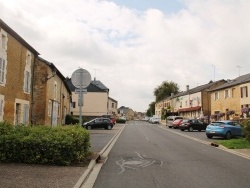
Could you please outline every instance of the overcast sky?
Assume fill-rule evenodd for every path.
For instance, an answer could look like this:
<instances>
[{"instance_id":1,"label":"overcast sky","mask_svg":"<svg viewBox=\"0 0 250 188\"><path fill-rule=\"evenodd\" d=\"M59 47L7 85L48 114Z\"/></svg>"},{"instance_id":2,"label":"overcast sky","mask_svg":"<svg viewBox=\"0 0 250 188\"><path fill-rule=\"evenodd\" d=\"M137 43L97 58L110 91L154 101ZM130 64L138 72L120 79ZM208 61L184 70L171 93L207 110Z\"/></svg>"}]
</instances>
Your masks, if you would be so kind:
<instances>
[{"instance_id":1,"label":"overcast sky","mask_svg":"<svg viewBox=\"0 0 250 188\"><path fill-rule=\"evenodd\" d=\"M40 56L55 65L65 77L71 77L72 73L80 67L90 72L93 80L94 76L110 89L110 97L118 101L118 107L123 106L129 107L136 111L146 112L150 103L155 100L153 90L165 81L172 81L178 84L181 90L185 90L187 84L191 88L208 83L210 80L231 79L250 72L250 0L119 0L14 0L0 0L0 18L41 54Z\"/></svg>"}]
</instances>

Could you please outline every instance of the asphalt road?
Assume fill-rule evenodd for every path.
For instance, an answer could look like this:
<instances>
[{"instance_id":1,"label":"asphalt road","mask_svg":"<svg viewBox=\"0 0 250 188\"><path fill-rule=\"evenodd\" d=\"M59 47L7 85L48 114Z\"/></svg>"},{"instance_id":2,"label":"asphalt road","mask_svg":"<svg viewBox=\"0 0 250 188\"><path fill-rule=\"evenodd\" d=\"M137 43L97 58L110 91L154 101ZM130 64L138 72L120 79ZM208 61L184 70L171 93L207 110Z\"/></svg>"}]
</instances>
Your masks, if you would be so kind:
<instances>
[{"instance_id":1,"label":"asphalt road","mask_svg":"<svg viewBox=\"0 0 250 188\"><path fill-rule=\"evenodd\" d=\"M170 131L165 130L162 126L150 124L146 122L136 121L132 121L127 123L125 128L109 154L108 160L102 167L100 172L95 182L94 187L99 188L107 187L112 188L155 188L167 188L165 187L176 188L188 187L197 188L209 188L213 187L228 188L234 187L244 188L248 188L250 184L249 172L250 166L249 160L240 157L203 143L198 142L176 134ZM206 134L204 132L196 134Z\"/></svg>"}]
</instances>

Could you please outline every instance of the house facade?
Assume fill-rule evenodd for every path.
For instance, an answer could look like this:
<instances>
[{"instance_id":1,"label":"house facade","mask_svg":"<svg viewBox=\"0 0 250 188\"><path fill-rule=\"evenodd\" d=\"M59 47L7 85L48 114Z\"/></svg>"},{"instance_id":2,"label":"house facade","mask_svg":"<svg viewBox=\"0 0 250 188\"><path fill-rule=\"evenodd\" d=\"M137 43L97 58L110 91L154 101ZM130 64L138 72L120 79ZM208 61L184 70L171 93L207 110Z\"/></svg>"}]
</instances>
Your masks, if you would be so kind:
<instances>
[{"instance_id":1,"label":"house facade","mask_svg":"<svg viewBox=\"0 0 250 188\"><path fill-rule=\"evenodd\" d=\"M109 114L113 114L118 111L117 110L117 101L109 97L109 89L101 82L95 79L87 86L87 93L83 94L83 98L82 115L86 117L96 117ZM71 79L68 79L67 83L72 93L71 115L78 116L79 116L80 109L79 102L79 94L75 91L76 87L72 84Z\"/></svg>"},{"instance_id":2,"label":"house facade","mask_svg":"<svg viewBox=\"0 0 250 188\"><path fill-rule=\"evenodd\" d=\"M155 108L155 114L159 116L163 114L166 116L174 115L178 115L182 116L186 118L202 118L210 116L211 107L210 102L210 90L219 86L225 83L227 81L223 80L218 80L220 81L213 82L211 81L207 84L202 85L191 89L190 90L188 85L187 84L186 90L178 93L174 95L173 93L170 97L169 97L162 100L156 103Z\"/></svg>"},{"instance_id":3,"label":"house facade","mask_svg":"<svg viewBox=\"0 0 250 188\"><path fill-rule=\"evenodd\" d=\"M135 113L131 108L123 106L122 105L119 109L118 107L118 116L120 117L124 116L123 117L125 116L127 120L134 120L135 114Z\"/></svg>"},{"instance_id":4,"label":"house facade","mask_svg":"<svg viewBox=\"0 0 250 188\"><path fill-rule=\"evenodd\" d=\"M211 116L212 120L222 120L237 119L249 116L250 96L249 98L250 86L250 74L246 74L236 78L232 80L228 80L227 83L224 84L219 87L215 88L211 93Z\"/></svg>"},{"instance_id":5,"label":"house facade","mask_svg":"<svg viewBox=\"0 0 250 188\"><path fill-rule=\"evenodd\" d=\"M117 113L117 111L118 101L117 101L110 97L108 97L108 114L112 115L116 115Z\"/></svg>"},{"instance_id":6,"label":"house facade","mask_svg":"<svg viewBox=\"0 0 250 188\"><path fill-rule=\"evenodd\" d=\"M47 61L39 57L38 58L35 65L33 100L32 113L32 124L49 125L55 126L60 125L65 125L65 118L67 114L70 114L71 96L71 92L66 82L66 79L61 73L54 65L54 64Z\"/></svg>"},{"instance_id":7,"label":"house facade","mask_svg":"<svg viewBox=\"0 0 250 188\"><path fill-rule=\"evenodd\" d=\"M225 83L227 81L223 80L218 80L220 81L213 82L211 81L207 84L202 85L191 89L190 90L188 85L186 91L179 94L175 101L175 109L179 114L179 115L184 117L187 118L204 118L204 117L208 118L210 115L211 110L210 101L210 90L211 90Z\"/></svg>"},{"instance_id":8,"label":"house facade","mask_svg":"<svg viewBox=\"0 0 250 188\"><path fill-rule=\"evenodd\" d=\"M20 124L30 124L32 115L31 108L33 100L33 91L32 82L34 74L34 64L39 54L39 53L22 38L13 30L6 24L0 19L0 121L6 121L10 123L15 125Z\"/></svg>"}]
</instances>

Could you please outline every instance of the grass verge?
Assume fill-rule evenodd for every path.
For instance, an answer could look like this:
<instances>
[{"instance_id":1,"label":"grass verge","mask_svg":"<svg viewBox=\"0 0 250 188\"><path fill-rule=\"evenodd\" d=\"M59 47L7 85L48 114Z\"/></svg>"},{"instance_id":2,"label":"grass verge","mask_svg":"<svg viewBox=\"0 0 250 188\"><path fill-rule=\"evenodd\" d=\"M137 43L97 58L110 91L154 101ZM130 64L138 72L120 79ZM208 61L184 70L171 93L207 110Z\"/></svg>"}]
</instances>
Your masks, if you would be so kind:
<instances>
[{"instance_id":1,"label":"grass verge","mask_svg":"<svg viewBox=\"0 0 250 188\"><path fill-rule=\"evenodd\" d=\"M229 149L250 149L250 142L244 138L233 138L235 139L225 140L218 141L218 143L224 146Z\"/></svg>"}]
</instances>

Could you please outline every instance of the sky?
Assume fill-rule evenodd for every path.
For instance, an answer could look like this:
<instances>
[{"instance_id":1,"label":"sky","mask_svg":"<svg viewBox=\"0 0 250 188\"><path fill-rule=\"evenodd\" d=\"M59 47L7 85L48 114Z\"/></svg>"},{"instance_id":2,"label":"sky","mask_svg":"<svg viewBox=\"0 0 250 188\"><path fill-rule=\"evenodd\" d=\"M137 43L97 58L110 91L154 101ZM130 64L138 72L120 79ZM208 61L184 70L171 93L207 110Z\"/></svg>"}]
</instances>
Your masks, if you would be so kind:
<instances>
[{"instance_id":1,"label":"sky","mask_svg":"<svg viewBox=\"0 0 250 188\"><path fill-rule=\"evenodd\" d=\"M74 71L80 68L85 69L91 74L91 78L99 80L110 90L109 96L118 101L118 107L125 106L139 112L145 112L151 102L155 101L154 90L165 81L177 83L181 91L185 90L188 84L190 89L209 82L224 79L233 79L239 76L250 72L250 0L145 0L141 1L129 0L10 0L0 0L0 18L41 54L40 57L54 64L65 77L71 77Z\"/></svg>"}]
</instances>

